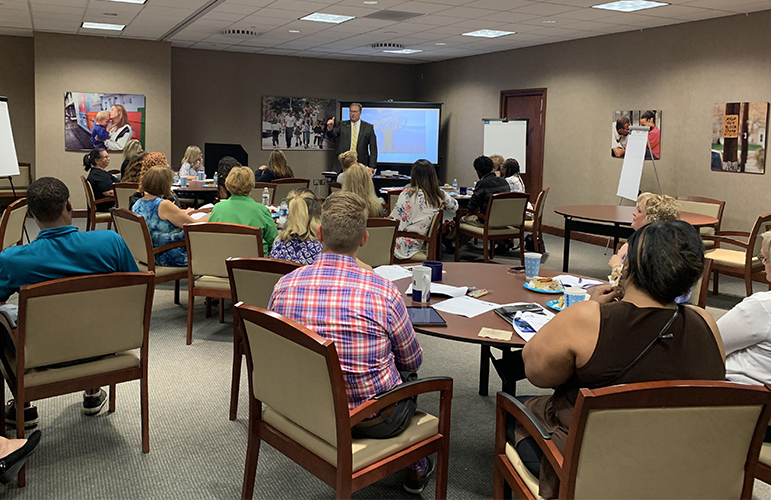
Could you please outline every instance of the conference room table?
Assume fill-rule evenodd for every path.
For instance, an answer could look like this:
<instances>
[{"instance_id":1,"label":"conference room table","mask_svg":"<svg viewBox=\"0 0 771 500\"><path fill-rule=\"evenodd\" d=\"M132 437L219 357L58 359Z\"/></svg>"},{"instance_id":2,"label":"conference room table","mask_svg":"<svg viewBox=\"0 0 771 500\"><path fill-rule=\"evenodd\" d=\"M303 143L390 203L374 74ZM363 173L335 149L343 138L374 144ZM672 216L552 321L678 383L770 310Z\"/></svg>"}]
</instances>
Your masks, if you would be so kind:
<instances>
[{"instance_id":1,"label":"conference room table","mask_svg":"<svg viewBox=\"0 0 771 500\"><path fill-rule=\"evenodd\" d=\"M563 260L563 272L568 272L569 264L569 254L571 235L573 231L612 237L614 238L613 247L614 253L620 238L629 238L634 231L631 227L633 213L637 208L633 206L599 205L572 205L557 207L554 212L564 217L565 225ZM681 212L680 216L682 220L696 227L714 226L718 223L718 219L710 216L688 212Z\"/></svg>"},{"instance_id":2,"label":"conference room table","mask_svg":"<svg viewBox=\"0 0 771 500\"><path fill-rule=\"evenodd\" d=\"M415 326L415 332L455 341L481 345L479 395L488 396L489 367L491 359L497 374L501 377L504 391L513 395L516 391L516 381L525 378L524 369L521 356L521 349L527 342L515 332L507 342L478 336L481 328L486 327L495 329L513 331L512 325L492 311L471 318L444 312L439 312L447 323L447 327L429 326ZM462 262L443 262L443 275L442 284L483 288L491 292L479 299L503 305L515 302L537 303L547 309L546 302L560 297L560 294L532 292L523 286L526 281L524 273L509 273L509 265ZM405 278L393 282L403 294L411 283L411 278ZM541 269L540 275L552 277L563 273ZM495 360L490 349L495 348L502 350L502 357ZM430 304L433 305L447 299L432 294ZM404 295L406 305L423 306L427 304L412 303L411 296Z\"/></svg>"},{"instance_id":3,"label":"conference room table","mask_svg":"<svg viewBox=\"0 0 771 500\"><path fill-rule=\"evenodd\" d=\"M189 180L187 186L184 187L176 184L172 186L172 191L179 197L189 198L192 194L194 201L194 208L199 208L199 197L202 197L209 193L216 193L218 189L216 184L213 179L204 179L203 181L197 180Z\"/></svg>"}]
</instances>

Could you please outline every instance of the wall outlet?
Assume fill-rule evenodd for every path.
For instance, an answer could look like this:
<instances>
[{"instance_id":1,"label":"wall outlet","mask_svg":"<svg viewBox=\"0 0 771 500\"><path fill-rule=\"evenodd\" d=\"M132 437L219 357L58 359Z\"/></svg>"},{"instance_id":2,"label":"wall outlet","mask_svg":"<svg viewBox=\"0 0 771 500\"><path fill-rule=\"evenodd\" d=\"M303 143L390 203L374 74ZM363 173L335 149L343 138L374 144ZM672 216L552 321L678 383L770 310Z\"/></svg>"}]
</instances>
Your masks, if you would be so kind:
<instances>
[{"instance_id":1,"label":"wall outlet","mask_svg":"<svg viewBox=\"0 0 771 500\"><path fill-rule=\"evenodd\" d=\"M320 185L326 185L326 179L319 179L318 181Z\"/></svg>"},{"instance_id":2,"label":"wall outlet","mask_svg":"<svg viewBox=\"0 0 771 500\"><path fill-rule=\"evenodd\" d=\"M313 179L313 185L317 185L319 184L319 180L317 179Z\"/></svg>"}]
</instances>

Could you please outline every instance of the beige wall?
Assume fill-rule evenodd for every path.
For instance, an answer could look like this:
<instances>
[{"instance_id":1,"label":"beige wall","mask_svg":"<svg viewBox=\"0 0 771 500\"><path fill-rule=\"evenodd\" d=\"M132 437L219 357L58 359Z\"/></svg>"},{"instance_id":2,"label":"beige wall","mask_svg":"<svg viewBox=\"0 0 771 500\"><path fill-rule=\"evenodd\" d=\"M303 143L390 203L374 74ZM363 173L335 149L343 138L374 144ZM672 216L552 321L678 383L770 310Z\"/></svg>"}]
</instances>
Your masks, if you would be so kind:
<instances>
[{"instance_id":1,"label":"beige wall","mask_svg":"<svg viewBox=\"0 0 771 500\"><path fill-rule=\"evenodd\" d=\"M698 195L726 200L723 229L748 231L757 216L771 211L771 171L763 175L737 174L710 171L710 152L713 103L737 101L771 101L771 31L771 11L593 38L455 60L421 66L420 100L445 102L443 125L445 130L447 171L446 179L456 178L465 185L476 180L471 161L482 151L482 117L498 116L500 90L543 87L548 88L544 169L544 186L551 186L545 214L546 224L562 226L562 219L553 212L555 206L573 204L618 204L615 194L622 162L609 156L612 111L620 109L662 109L661 160L656 163L663 190L670 195ZM641 189L657 190L651 162L646 162Z\"/></svg>"},{"instance_id":2,"label":"beige wall","mask_svg":"<svg viewBox=\"0 0 771 500\"><path fill-rule=\"evenodd\" d=\"M146 149L169 153L171 142L171 48L169 43L84 36L36 33L34 39L35 91L35 154L37 165L37 177L52 176L60 178L69 186L74 208L85 208L85 199L80 177L85 174L82 165L83 152L65 152L64 145L63 99L65 91L145 94L147 103L146 126ZM122 161L121 153L113 153L110 168L119 168Z\"/></svg>"},{"instance_id":3,"label":"beige wall","mask_svg":"<svg viewBox=\"0 0 771 500\"><path fill-rule=\"evenodd\" d=\"M0 54L2 54L3 68L0 72L0 96L7 96L18 161L32 164L34 170L35 156L35 142L34 137L35 129L34 84L34 53L33 38L26 37L0 36Z\"/></svg>"},{"instance_id":4,"label":"beige wall","mask_svg":"<svg viewBox=\"0 0 771 500\"><path fill-rule=\"evenodd\" d=\"M322 59L300 58L173 48L172 53L172 124L172 160L175 167L179 166L186 147L194 143L203 149L206 142L242 144L249 155L250 167L255 168L267 163L270 151L261 151L262 97L266 95L332 98L340 100L414 100L416 92L416 66L351 62ZM306 151L290 151L285 152L296 177L321 178L321 172L330 168L333 157L331 152Z\"/></svg>"}]
</instances>

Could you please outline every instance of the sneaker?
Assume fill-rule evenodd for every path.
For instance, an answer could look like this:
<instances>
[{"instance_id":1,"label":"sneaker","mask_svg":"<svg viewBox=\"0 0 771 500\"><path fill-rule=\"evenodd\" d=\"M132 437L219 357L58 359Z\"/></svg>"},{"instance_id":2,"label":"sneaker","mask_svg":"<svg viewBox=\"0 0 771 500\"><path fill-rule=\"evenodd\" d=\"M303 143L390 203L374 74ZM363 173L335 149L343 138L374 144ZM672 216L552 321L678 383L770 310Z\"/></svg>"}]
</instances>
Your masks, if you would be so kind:
<instances>
[{"instance_id":1,"label":"sneaker","mask_svg":"<svg viewBox=\"0 0 771 500\"><path fill-rule=\"evenodd\" d=\"M429 476L435 471L435 463L431 458L427 458L428 462L426 473L421 473L408 469L406 478L403 485L406 492L413 494L420 494L424 489L428 481Z\"/></svg>"},{"instance_id":2,"label":"sneaker","mask_svg":"<svg viewBox=\"0 0 771 500\"><path fill-rule=\"evenodd\" d=\"M84 395L83 402L83 413L87 415L95 415L99 413L107 400L107 395L104 390L100 389L99 393L92 395Z\"/></svg>"},{"instance_id":3,"label":"sneaker","mask_svg":"<svg viewBox=\"0 0 771 500\"><path fill-rule=\"evenodd\" d=\"M33 428L37 426L39 422L39 418L38 411L36 406L24 407L24 428L27 429ZM7 404L5 412L5 421L7 425L16 427L16 405L15 400L10 400Z\"/></svg>"}]
</instances>

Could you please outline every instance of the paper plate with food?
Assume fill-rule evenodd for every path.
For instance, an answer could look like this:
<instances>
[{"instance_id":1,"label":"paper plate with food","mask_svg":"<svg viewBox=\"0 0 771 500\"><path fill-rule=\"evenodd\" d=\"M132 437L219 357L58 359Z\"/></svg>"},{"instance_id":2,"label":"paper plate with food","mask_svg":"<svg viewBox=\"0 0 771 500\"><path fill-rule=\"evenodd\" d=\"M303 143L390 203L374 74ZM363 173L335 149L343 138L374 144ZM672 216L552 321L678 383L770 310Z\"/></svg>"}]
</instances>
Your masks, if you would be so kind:
<instances>
[{"instance_id":1,"label":"paper plate with food","mask_svg":"<svg viewBox=\"0 0 771 500\"><path fill-rule=\"evenodd\" d=\"M563 293L563 286L559 281L549 277L536 277L522 285L527 289L535 292L556 294L559 293Z\"/></svg>"},{"instance_id":2,"label":"paper plate with food","mask_svg":"<svg viewBox=\"0 0 771 500\"><path fill-rule=\"evenodd\" d=\"M557 299L551 300L546 302L547 307L557 311L561 311L564 307L564 295Z\"/></svg>"}]
</instances>

